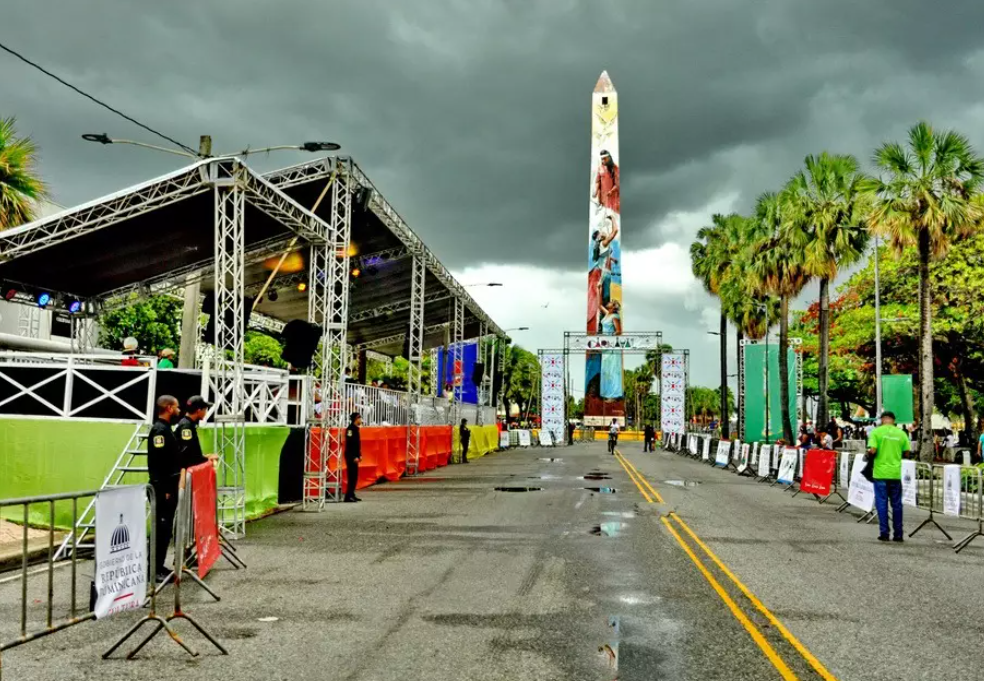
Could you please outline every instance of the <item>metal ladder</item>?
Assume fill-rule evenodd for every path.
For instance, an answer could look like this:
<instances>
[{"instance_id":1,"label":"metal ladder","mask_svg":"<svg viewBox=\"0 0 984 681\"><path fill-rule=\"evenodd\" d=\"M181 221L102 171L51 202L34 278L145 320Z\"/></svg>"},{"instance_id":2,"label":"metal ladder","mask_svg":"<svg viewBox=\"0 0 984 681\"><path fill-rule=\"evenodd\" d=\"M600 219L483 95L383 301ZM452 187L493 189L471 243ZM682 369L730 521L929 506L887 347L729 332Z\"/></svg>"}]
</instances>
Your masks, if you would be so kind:
<instances>
[{"instance_id":1,"label":"metal ladder","mask_svg":"<svg viewBox=\"0 0 984 681\"><path fill-rule=\"evenodd\" d=\"M137 425L111 470L102 483L100 490L109 489L126 484L124 480L127 475L147 475L147 443L151 424L142 423ZM56 561L67 557L74 545L76 551L94 551L95 511L96 498L93 498L78 518L75 526L62 542L54 557Z\"/></svg>"}]
</instances>

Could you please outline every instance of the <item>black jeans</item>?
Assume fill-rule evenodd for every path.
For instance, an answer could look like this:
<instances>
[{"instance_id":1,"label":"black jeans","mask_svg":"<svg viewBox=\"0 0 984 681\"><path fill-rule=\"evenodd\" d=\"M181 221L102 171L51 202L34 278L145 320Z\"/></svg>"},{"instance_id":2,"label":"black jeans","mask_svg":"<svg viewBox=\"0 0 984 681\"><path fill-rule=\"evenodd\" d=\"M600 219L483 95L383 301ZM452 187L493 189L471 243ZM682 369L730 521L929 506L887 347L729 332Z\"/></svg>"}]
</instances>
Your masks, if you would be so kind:
<instances>
[{"instance_id":1,"label":"black jeans","mask_svg":"<svg viewBox=\"0 0 984 681\"><path fill-rule=\"evenodd\" d=\"M358 479L359 464L357 459L346 459L347 482L346 487L345 498L354 498Z\"/></svg>"},{"instance_id":2,"label":"black jeans","mask_svg":"<svg viewBox=\"0 0 984 681\"><path fill-rule=\"evenodd\" d=\"M155 558L156 562L155 569L157 573L166 571L166 557L172 538L175 511L177 506L178 487L176 479L174 484L154 484L156 504L156 541L155 546L156 554Z\"/></svg>"},{"instance_id":3,"label":"black jeans","mask_svg":"<svg viewBox=\"0 0 984 681\"><path fill-rule=\"evenodd\" d=\"M461 443L462 454L461 452L462 459L462 463L467 462L467 454L470 442L470 439L462 439Z\"/></svg>"}]
</instances>

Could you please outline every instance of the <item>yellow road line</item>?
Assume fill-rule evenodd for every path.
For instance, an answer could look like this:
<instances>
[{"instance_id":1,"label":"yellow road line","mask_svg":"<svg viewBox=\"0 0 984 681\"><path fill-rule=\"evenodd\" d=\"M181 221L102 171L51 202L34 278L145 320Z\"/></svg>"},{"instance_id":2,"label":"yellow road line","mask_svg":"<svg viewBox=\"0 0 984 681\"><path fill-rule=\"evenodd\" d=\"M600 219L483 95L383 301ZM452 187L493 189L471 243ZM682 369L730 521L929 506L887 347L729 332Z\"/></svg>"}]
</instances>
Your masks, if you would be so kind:
<instances>
[{"instance_id":1,"label":"yellow road line","mask_svg":"<svg viewBox=\"0 0 984 681\"><path fill-rule=\"evenodd\" d=\"M649 496L644 488L636 479L633 474L624 461L621 456L616 453L616 458L639 490L648 503L653 503L653 499Z\"/></svg>"},{"instance_id":2,"label":"yellow road line","mask_svg":"<svg viewBox=\"0 0 984 681\"><path fill-rule=\"evenodd\" d=\"M665 503L659 492L655 490L645 477L638 470L626 457L616 450L617 453L644 483L659 503Z\"/></svg>"},{"instance_id":3,"label":"yellow road line","mask_svg":"<svg viewBox=\"0 0 984 681\"><path fill-rule=\"evenodd\" d=\"M760 631L744 613L674 528L666 517L662 517L661 520L718 595L731 611L734 616L743 626L767 658L779 672L785 681L798 681L798 678L782 659Z\"/></svg>"},{"instance_id":4,"label":"yellow road line","mask_svg":"<svg viewBox=\"0 0 984 681\"><path fill-rule=\"evenodd\" d=\"M691 529L679 516L671 512L670 514L704 552L717 566L740 590L797 651L825 681L838 681L824 666L766 607L725 565Z\"/></svg>"}]
</instances>

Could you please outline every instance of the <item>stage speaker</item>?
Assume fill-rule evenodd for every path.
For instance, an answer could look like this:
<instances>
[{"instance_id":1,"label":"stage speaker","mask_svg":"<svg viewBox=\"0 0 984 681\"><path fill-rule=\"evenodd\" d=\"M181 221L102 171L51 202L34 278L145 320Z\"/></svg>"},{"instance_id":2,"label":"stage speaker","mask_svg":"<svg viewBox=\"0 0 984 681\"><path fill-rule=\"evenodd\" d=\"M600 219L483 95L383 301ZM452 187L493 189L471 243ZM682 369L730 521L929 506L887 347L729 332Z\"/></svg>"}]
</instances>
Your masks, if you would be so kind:
<instances>
[{"instance_id":1,"label":"stage speaker","mask_svg":"<svg viewBox=\"0 0 984 681\"><path fill-rule=\"evenodd\" d=\"M472 382L476 387L480 387L485 373L485 367L484 363L480 362L475 362L473 369L472 376Z\"/></svg>"},{"instance_id":2,"label":"stage speaker","mask_svg":"<svg viewBox=\"0 0 984 681\"><path fill-rule=\"evenodd\" d=\"M205 343L214 344L215 340L216 300L214 292L207 295L202 304L202 312L208 315L208 319L203 332L203 339ZM243 333L247 330L255 298L249 297L243 299L244 310ZM230 327L233 323L234 315L232 310L228 309L225 312L225 324Z\"/></svg>"},{"instance_id":3,"label":"stage speaker","mask_svg":"<svg viewBox=\"0 0 984 681\"><path fill-rule=\"evenodd\" d=\"M292 320L284 326L281 334L284 344L281 358L296 368L303 369L311 366L314 353L323 334L323 330L320 326L301 320Z\"/></svg>"},{"instance_id":4,"label":"stage speaker","mask_svg":"<svg viewBox=\"0 0 984 681\"><path fill-rule=\"evenodd\" d=\"M363 212L368 212L370 209L371 200L373 195L373 190L365 187L361 187L354 193L353 200L354 206Z\"/></svg>"},{"instance_id":5,"label":"stage speaker","mask_svg":"<svg viewBox=\"0 0 984 681\"><path fill-rule=\"evenodd\" d=\"M498 395L501 389L503 381L503 372L500 367L497 366L492 376L492 392L493 398Z\"/></svg>"},{"instance_id":6,"label":"stage speaker","mask_svg":"<svg viewBox=\"0 0 984 681\"><path fill-rule=\"evenodd\" d=\"M411 338L408 332L404 337L404 339L401 354L402 357L408 360L410 359L410 346Z\"/></svg>"}]
</instances>

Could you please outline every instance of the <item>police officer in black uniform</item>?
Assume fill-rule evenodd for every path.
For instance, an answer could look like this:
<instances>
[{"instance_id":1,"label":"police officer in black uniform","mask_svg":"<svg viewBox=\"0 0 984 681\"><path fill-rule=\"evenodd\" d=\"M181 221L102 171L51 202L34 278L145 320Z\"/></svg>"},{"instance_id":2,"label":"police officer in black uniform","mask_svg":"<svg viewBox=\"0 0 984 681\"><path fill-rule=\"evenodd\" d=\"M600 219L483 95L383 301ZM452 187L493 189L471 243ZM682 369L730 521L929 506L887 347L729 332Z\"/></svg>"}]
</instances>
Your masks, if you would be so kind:
<instances>
[{"instance_id":1,"label":"police officer in black uniform","mask_svg":"<svg viewBox=\"0 0 984 681\"><path fill-rule=\"evenodd\" d=\"M467 464L468 460L467 455L469 447L471 434L467 424L467 419L461 419L459 430L459 437L461 449L461 462Z\"/></svg>"},{"instance_id":2,"label":"police officer in black uniform","mask_svg":"<svg viewBox=\"0 0 984 681\"><path fill-rule=\"evenodd\" d=\"M208 410L212 405L200 395L194 395L186 401L185 416L180 420L175 428L174 433L179 447L181 467L188 468L206 462L215 456L207 457L203 454L200 441L197 432L197 425L206 415Z\"/></svg>"},{"instance_id":3,"label":"police officer in black uniform","mask_svg":"<svg viewBox=\"0 0 984 681\"><path fill-rule=\"evenodd\" d=\"M343 501L349 503L361 501L355 494L358 477L358 464L361 459L361 440L360 436L361 416L358 412L353 412L350 416L350 422L346 430L344 455L345 455L347 475L347 488Z\"/></svg>"},{"instance_id":4,"label":"police officer in black uniform","mask_svg":"<svg viewBox=\"0 0 984 681\"><path fill-rule=\"evenodd\" d=\"M167 550L171 542L174 516L176 510L181 462L181 457L177 441L172 430L171 423L180 413L179 401L171 395L162 395L156 400L157 417L149 432L147 464L150 484L154 487L156 502L156 556L155 575L160 582L169 574L165 567Z\"/></svg>"}]
</instances>

